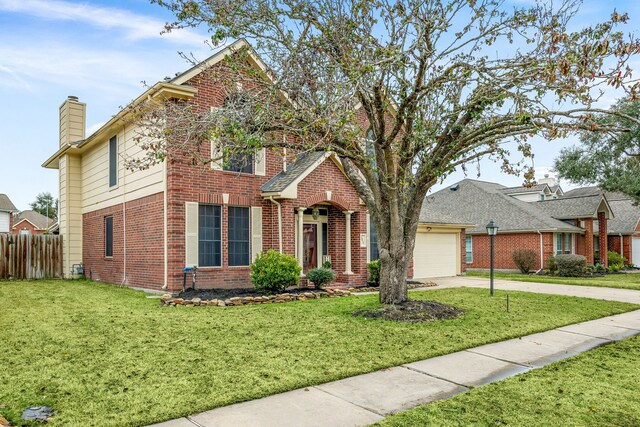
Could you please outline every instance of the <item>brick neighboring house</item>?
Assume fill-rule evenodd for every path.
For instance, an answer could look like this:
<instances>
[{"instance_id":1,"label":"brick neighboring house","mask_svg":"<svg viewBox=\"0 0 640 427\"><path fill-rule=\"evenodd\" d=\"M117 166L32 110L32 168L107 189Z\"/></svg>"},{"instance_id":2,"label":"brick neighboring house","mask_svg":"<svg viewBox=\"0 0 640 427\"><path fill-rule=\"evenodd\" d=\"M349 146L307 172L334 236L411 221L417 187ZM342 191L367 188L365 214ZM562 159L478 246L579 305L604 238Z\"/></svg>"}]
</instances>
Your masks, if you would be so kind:
<instances>
[{"instance_id":1,"label":"brick neighboring house","mask_svg":"<svg viewBox=\"0 0 640 427\"><path fill-rule=\"evenodd\" d=\"M26 210L28 211L23 211L14 216L13 223L11 230L11 234L27 234L38 235L48 233L56 225L57 221L56 219L52 219L33 210Z\"/></svg>"},{"instance_id":2,"label":"brick neighboring house","mask_svg":"<svg viewBox=\"0 0 640 427\"><path fill-rule=\"evenodd\" d=\"M564 195L574 197L579 197L601 195L605 196L614 214L613 218L609 219L607 229L607 233L608 237L607 242L608 249L617 252L626 258L628 262L640 267L640 206L637 206L632 198L627 195L617 192L612 192L604 191L597 187L585 187L567 191ZM599 247L595 246L594 250L598 253ZM594 226L594 230L598 228ZM597 244L597 240L593 241Z\"/></svg>"},{"instance_id":3,"label":"brick neighboring house","mask_svg":"<svg viewBox=\"0 0 640 427\"><path fill-rule=\"evenodd\" d=\"M123 157L136 157L142 153L134 138L139 127L127 119L124 109L89 137L85 136L86 105L71 96L60 107L60 149L44 163L43 167L59 169L59 233L64 236L64 262L66 274L70 274L74 265L83 264L85 275L92 279L146 288L176 290L182 287L184 266L198 266L197 287L236 287L249 285L249 264L259 252L272 248L296 256L305 271L330 259L339 284L364 284L368 278L367 262L377 257L375 236L366 208L341 168L340 160L332 153L295 153L290 150L284 157L280 151L261 149L248 162L241 164L229 161L225 170L219 162L197 167L187 162L165 162L145 170L132 172L124 168ZM200 64L170 80L157 83L133 101L134 105L149 98L181 100L204 112L223 106L230 89L204 76L203 70L225 66L225 57L241 47L250 48L246 42L238 41ZM255 54L248 57L249 64L262 72L266 67ZM203 146L209 156L215 145Z\"/></svg>"},{"instance_id":4,"label":"brick neighboring house","mask_svg":"<svg viewBox=\"0 0 640 427\"><path fill-rule=\"evenodd\" d=\"M18 211L14 205L6 194L0 194L0 233L10 233L11 229L13 225L13 214Z\"/></svg>"},{"instance_id":5,"label":"brick neighboring house","mask_svg":"<svg viewBox=\"0 0 640 427\"><path fill-rule=\"evenodd\" d=\"M462 269L489 269L490 242L485 226L492 218L500 228L495 239L495 269L512 270L517 269L512 259L512 253L517 249L529 249L535 251L537 268L544 268L549 257L559 254L578 254L586 256L588 263L598 262L607 266L606 254L609 243L608 235L609 221L616 217L606 196L601 193L584 195L565 193L550 180L544 180L538 185L529 188L523 187L508 188L496 183L467 179L428 196L425 200L422 219L431 221L446 213L459 223L470 223L478 225L466 230L464 237L465 254ZM596 253L601 259L595 259Z\"/></svg>"}]
</instances>

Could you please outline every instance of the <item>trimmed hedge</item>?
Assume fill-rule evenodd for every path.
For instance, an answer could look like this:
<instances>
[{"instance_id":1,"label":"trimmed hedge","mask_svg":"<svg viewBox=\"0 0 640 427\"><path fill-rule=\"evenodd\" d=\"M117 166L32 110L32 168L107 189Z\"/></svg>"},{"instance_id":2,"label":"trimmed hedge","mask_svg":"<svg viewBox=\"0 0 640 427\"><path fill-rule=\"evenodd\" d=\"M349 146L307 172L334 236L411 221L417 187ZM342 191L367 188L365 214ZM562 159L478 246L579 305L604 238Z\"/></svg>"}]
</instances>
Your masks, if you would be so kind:
<instances>
[{"instance_id":1,"label":"trimmed hedge","mask_svg":"<svg viewBox=\"0 0 640 427\"><path fill-rule=\"evenodd\" d=\"M558 275L565 277L577 277L582 276L586 273L587 269L586 258L581 255L567 254L565 255L559 255L555 256L555 262L558 268Z\"/></svg>"},{"instance_id":2,"label":"trimmed hedge","mask_svg":"<svg viewBox=\"0 0 640 427\"><path fill-rule=\"evenodd\" d=\"M297 286L300 282L300 278L301 268L296 258L292 256L280 253L274 250L268 250L267 252L259 254L256 259L251 265L251 280L256 290L275 293L282 292L289 286Z\"/></svg>"}]
</instances>

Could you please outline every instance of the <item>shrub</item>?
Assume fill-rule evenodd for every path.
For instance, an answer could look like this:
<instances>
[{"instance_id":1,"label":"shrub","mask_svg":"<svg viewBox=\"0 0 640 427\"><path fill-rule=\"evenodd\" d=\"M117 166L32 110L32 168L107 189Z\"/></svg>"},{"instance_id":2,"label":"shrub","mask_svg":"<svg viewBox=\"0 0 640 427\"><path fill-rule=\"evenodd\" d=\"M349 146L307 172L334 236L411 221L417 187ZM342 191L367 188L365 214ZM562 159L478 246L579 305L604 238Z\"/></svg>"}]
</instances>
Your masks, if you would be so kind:
<instances>
[{"instance_id":1,"label":"shrub","mask_svg":"<svg viewBox=\"0 0 640 427\"><path fill-rule=\"evenodd\" d=\"M317 268L315 269L309 270L306 274L307 279L314 284L316 289L322 289L326 285L330 283L336 279L336 274L333 270L325 268Z\"/></svg>"},{"instance_id":2,"label":"shrub","mask_svg":"<svg viewBox=\"0 0 640 427\"><path fill-rule=\"evenodd\" d=\"M274 250L270 250L265 253L259 254L256 259L251 265L251 280L256 290L270 292L283 292L287 287L298 285L300 281L301 268L296 258L292 256L280 253Z\"/></svg>"},{"instance_id":3,"label":"shrub","mask_svg":"<svg viewBox=\"0 0 640 427\"><path fill-rule=\"evenodd\" d=\"M380 276L380 259L372 261L368 263L369 277L369 281L373 282L377 285L379 284Z\"/></svg>"},{"instance_id":4,"label":"shrub","mask_svg":"<svg viewBox=\"0 0 640 427\"><path fill-rule=\"evenodd\" d=\"M608 259L608 263L609 269L615 272L615 271L619 271L627 263L627 259L618 253L614 251L608 251L607 255ZM613 268L614 270L611 269Z\"/></svg>"},{"instance_id":5,"label":"shrub","mask_svg":"<svg viewBox=\"0 0 640 427\"><path fill-rule=\"evenodd\" d=\"M587 269L586 260L585 256L579 255L568 254L566 255L558 255L554 258L558 268L558 275L566 277L578 277L584 275Z\"/></svg>"},{"instance_id":6,"label":"shrub","mask_svg":"<svg viewBox=\"0 0 640 427\"><path fill-rule=\"evenodd\" d=\"M550 273L554 274L557 272L558 268L556 261L554 256L552 256L547 259L547 269Z\"/></svg>"},{"instance_id":7,"label":"shrub","mask_svg":"<svg viewBox=\"0 0 640 427\"><path fill-rule=\"evenodd\" d=\"M526 249L520 249L512 252L512 257L513 261L522 274L526 274L530 272L534 268L536 260L536 252L532 250Z\"/></svg>"},{"instance_id":8,"label":"shrub","mask_svg":"<svg viewBox=\"0 0 640 427\"><path fill-rule=\"evenodd\" d=\"M332 269L332 264L330 260L325 260L322 265L322 268L327 269Z\"/></svg>"}]
</instances>

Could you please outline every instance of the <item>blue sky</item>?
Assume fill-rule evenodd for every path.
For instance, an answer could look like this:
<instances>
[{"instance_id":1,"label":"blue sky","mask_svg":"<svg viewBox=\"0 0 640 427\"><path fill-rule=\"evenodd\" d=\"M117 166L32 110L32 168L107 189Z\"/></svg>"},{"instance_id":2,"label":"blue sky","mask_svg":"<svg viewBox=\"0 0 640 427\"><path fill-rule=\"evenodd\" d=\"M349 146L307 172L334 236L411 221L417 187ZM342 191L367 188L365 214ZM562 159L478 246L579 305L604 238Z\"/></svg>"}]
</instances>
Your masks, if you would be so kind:
<instances>
[{"instance_id":1,"label":"blue sky","mask_svg":"<svg viewBox=\"0 0 640 427\"><path fill-rule=\"evenodd\" d=\"M164 22L172 18L165 10L144 0L112 1L0 0L0 91L3 101L0 105L0 193L6 193L20 210L27 209L38 193L47 191L58 197L57 171L44 169L39 165L58 149L58 108L68 95L74 95L87 104L87 132L91 133L118 111L118 107L126 104L144 90L142 82L150 84L190 67L176 52L191 52L203 60L212 53L204 42L207 37L206 30L184 30L168 35L160 35ZM633 32L640 28L640 1L585 1L577 21L588 25L602 19L615 9L629 13L631 20L626 29ZM535 164L540 178L551 165L560 148L571 142L541 142L534 144ZM484 160L481 164L481 179L519 186L523 179L500 174L496 165ZM455 173L438 187L463 179L462 173ZM604 100L602 107L616 98L613 94ZM475 167L470 167L468 176L476 178ZM521 5L529 0L513 0ZM640 61L634 68L640 72Z\"/></svg>"}]
</instances>

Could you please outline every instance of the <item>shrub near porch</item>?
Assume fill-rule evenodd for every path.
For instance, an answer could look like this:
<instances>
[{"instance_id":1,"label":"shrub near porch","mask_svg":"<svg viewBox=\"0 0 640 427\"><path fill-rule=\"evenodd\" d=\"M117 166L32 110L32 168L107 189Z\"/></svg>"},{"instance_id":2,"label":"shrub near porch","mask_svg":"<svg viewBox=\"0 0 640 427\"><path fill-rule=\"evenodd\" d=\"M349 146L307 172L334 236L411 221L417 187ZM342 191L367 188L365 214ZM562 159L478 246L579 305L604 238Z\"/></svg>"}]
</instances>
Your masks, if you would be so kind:
<instances>
[{"instance_id":1,"label":"shrub near porch","mask_svg":"<svg viewBox=\"0 0 640 427\"><path fill-rule=\"evenodd\" d=\"M484 289L448 289L426 292L412 292L412 298L435 300L461 308L466 314L455 320L421 324L396 323L353 317L353 311L380 307L377 295L264 305L202 309L195 307L165 307L144 293L105 284L77 281L0 282L0 367L0 394L1 414L18 426L20 413L30 405L47 405L59 412L48 424L52 426L112 426L145 425L229 404L347 377L480 345L625 311L636 308L630 304L555 296L510 292L511 313L504 310L504 293L490 299Z\"/></svg>"}]
</instances>

